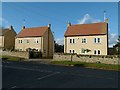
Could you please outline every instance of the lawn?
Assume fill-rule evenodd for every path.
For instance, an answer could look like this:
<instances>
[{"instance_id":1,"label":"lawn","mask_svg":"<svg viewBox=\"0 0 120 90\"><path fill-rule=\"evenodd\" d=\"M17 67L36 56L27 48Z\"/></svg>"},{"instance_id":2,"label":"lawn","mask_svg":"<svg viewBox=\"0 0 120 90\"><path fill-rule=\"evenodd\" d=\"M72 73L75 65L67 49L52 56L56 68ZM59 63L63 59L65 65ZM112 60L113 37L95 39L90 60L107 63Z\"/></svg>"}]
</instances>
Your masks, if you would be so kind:
<instances>
[{"instance_id":1,"label":"lawn","mask_svg":"<svg viewBox=\"0 0 120 90\"><path fill-rule=\"evenodd\" d=\"M72 61L52 61L49 63L59 65L71 66L75 66L89 68L101 69L110 70L115 70L119 71L120 65L104 64L102 63L88 63L76 61L72 62L74 61L70 62Z\"/></svg>"}]
</instances>

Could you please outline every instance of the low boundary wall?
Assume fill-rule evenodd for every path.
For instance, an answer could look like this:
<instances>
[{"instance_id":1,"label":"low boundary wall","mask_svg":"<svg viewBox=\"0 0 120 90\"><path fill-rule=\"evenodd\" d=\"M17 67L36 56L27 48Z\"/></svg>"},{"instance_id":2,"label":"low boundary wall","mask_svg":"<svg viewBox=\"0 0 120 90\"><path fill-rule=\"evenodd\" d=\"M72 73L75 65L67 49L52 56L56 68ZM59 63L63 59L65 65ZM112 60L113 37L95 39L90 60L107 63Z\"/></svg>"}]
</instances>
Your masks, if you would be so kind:
<instances>
[{"instance_id":1,"label":"low boundary wall","mask_svg":"<svg viewBox=\"0 0 120 90\"><path fill-rule=\"evenodd\" d=\"M120 59L118 55L96 55L98 56L94 55L80 55L74 54L76 55L69 54L55 53L53 57L53 61L66 61L64 60L71 61L78 61L83 62L96 63L112 64L119 64L120 66Z\"/></svg>"},{"instance_id":2,"label":"low boundary wall","mask_svg":"<svg viewBox=\"0 0 120 90\"><path fill-rule=\"evenodd\" d=\"M2 55L5 55L17 57L28 59L29 59L29 52L25 52L21 51L17 52L19 51L2 51Z\"/></svg>"}]
</instances>

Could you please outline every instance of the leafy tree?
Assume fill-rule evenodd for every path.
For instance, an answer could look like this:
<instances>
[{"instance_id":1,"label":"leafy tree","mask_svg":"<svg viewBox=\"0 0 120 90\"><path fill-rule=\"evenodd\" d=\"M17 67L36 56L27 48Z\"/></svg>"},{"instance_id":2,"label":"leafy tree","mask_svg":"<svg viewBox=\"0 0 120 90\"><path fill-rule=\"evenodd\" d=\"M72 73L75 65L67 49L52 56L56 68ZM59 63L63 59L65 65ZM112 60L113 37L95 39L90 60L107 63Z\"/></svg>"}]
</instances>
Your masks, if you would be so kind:
<instances>
[{"instance_id":1,"label":"leafy tree","mask_svg":"<svg viewBox=\"0 0 120 90\"><path fill-rule=\"evenodd\" d=\"M63 53L64 51L64 45L60 45L57 43L56 42L57 41L53 41L55 42L55 52L57 53L60 52L58 53Z\"/></svg>"},{"instance_id":2,"label":"leafy tree","mask_svg":"<svg viewBox=\"0 0 120 90\"><path fill-rule=\"evenodd\" d=\"M116 45L112 47L116 48L115 49L115 54L116 54L120 55L120 35L118 38L118 41Z\"/></svg>"}]
</instances>

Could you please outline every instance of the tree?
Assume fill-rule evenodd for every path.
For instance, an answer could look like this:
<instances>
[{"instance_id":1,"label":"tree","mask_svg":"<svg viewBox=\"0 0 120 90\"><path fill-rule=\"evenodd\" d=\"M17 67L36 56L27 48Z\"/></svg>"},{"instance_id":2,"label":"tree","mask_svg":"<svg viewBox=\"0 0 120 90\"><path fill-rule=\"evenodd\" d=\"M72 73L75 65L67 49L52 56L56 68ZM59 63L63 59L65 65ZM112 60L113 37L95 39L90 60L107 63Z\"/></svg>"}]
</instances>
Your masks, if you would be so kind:
<instances>
[{"instance_id":1,"label":"tree","mask_svg":"<svg viewBox=\"0 0 120 90\"><path fill-rule=\"evenodd\" d=\"M55 42L55 52L57 53L60 52L58 53L63 53L64 51L64 45L60 45L57 43L56 42L57 41L53 41Z\"/></svg>"},{"instance_id":2,"label":"tree","mask_svg":"<svg viewBox=\"0 0 120 90\"><path fill-rule=\"evenodd\" d=\"M120 35L118 38L118 41L116 45L112 47L114 47L115 48L116 54L120 55Z\"/></svg>"}]
</instances>

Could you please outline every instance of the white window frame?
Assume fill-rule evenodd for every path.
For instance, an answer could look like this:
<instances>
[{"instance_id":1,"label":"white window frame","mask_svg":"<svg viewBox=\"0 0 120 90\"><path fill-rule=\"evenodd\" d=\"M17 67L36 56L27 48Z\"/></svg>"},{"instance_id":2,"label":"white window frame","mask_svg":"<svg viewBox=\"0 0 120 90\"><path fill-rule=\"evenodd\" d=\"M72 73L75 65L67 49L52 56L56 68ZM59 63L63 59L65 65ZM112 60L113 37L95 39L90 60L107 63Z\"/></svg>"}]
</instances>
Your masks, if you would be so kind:
<instances>
[{"instance_id":1,"label":"white window frame","mask_svg":"<svg viewBox=\"0 0 120 90\"><path fill-rule=\"evenodd\" d=\"M69 39L69 43L71 44L75 44L76 42L75 43L75 38L73 39Z\"/></svg>"},{"instance_id":2,"label":"white window frame","mask_svg":"<svg viewBox=\"0 0 120 90\"><path fill-rule=\"evenodd\" d=\"M100 51L99 49L97 50L94 50L94 55L99 55L101 55L101 49ZM95 53L95 51L96 51L96 54ZM100 53L98 53L99 51Z\"/></svg>"},{"instance_id":3,"label":"white window frame","mask_svg":"<svg viewBox=\"0 0 120 90\"><path fill-rule=\"evenodd\" d=\"M101 43L101 38L97 38L97 41L99 41L98 43ZM98 40L98 39L99 39L100 40Z\"/></svg>"},{"instance_id":4,"label":"white window frame","mask_svg":"<svg viewBox=\"0 0 120 90\"><path fill-rule=\"evenodd\" d=\"M82 44L87 43L87 39L86 38L82 38L82 43L84 43Z\"/></svg>"},{"instance_id":5,"label":"white window frame","mask_svg":"<svg viewBox=\"0 0 120 90\"><path fill-rule=\"evenodd\" d=\"M26 41L26 43L30 43L28 38Z\"/></svg>"},{"instance_id":6,"label":"white window frame","mask_svg":"<svg viewBox=\"0 0 120 90\"><path fill-rule=\"evenodd\" d=\"M38 44L40 42L38 41L40 40L36 39L35 38L34 43Z\"/></svg>"},{"instance_id":7,"label":"white window frame","mask_svg":"<svg viewBox=\"0 0 120 90\"><path fill-rule=\"evenodd\" d=\"M94 43L98 44L101 43L101 38L99 36L98 38L94 38ZM99 41L99 42L98 43L98 41Z\"/></svg>"}]
</instances>

